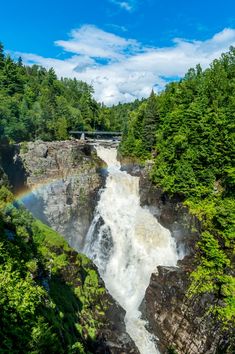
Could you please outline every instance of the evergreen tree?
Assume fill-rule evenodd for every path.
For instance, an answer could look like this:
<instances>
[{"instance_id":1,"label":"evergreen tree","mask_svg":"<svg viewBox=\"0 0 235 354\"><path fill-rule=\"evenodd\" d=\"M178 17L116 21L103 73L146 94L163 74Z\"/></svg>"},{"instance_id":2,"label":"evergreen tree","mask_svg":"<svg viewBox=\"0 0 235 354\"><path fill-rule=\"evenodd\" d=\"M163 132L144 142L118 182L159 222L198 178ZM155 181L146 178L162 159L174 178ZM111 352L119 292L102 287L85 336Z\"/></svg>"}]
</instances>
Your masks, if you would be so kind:
<instances>
[{"instance_id":1,"label":"evergreen tree","mask_svg":"<svg viewBox=\"0 0 235 354\"><path fill-rule=\"evenodd\" d=\"M2 74L0 86L6 93L12 96L16 93L23 93L23 82L20 73L17 69L17 65L14 62L10 57L11 56L7 56L4 61L4 64L2 70Z\"/></svg>"},{"instance_id":2,"label":"evergreen tree","mask_svg":"<svg viewBox=\"0 0 235 354\"><path fill-rule=\"evenodd\" d=\"M124 136L119 148L120 153L125 156L130 156L141 161L152 157L154 163L150 173L151 181L167 194L181 200L188 207L190 212L200 223L200 239L197 246L196 262L197 267L191 275L191 284L187 295L193 297L203 293L210 293L216 299L211 304L210 310L221 321L226 325L234 326L235 299L234 261L235 237L235 200L234 196L235 176L234 170L235 160L235 49L231 47L229 52L224 54L218 59L213 61L209 68L203 71L199 65L194 69L190 69L182 80L168 84L165 90L156 97L152 92L149 99L129 116L128 131ZM156 150L155 157L145 153L155 146Z\"/></svg>"},{"instance_id":3,"label":"evergreen tree","mask_svg":"<svg viewBox=\"0 0 235 354\"><path fill-rule=\"evenodd\" d=\"M148 151L152 150L156 142L156 132L157 126L159 122L159 115L158 111L157 106L156 96L153 90L152 90L151 94L147 102L147 103L143 120L142 137L143 144L144 148Z\"/></svg>"},{"instance_id":4,"label":"evergreen tree","mask_svg":"<svg viewBox=\"0 0 235 354\"><path fill-rule=\"evenodd\" d=\"M23 67L23 62L22 57L19 57L17 63L19 67Z\"/></svg>"},{"instance_id":5,"label":"evergreen tree","mask_svg":"<svg viewBox=\"0 0 235 354\"><path fill-rule=\"evenodd\" d=\"M4 54L4 47L2 43L0 41L0 70L3 68L4 64L5 55Z\"/></svg>"}]
</instances>

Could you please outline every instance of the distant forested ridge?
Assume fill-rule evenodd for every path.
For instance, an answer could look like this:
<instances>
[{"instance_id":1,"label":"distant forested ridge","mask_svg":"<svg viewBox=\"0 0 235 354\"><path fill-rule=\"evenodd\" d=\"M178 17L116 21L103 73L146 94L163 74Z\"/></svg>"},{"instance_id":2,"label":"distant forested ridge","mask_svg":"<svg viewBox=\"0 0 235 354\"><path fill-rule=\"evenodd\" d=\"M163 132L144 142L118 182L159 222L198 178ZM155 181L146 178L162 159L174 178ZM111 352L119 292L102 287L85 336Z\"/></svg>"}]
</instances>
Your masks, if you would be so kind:
<instances>
[{"instance_id":1,"label":"distant forested ridge","mask_svg":"<svg viewBox=\"0 0 235 354\"><path fill-rule=\"evenodd\" d=\"M97 102L93 97L93 88L86 83L75 79L63 78L59 80L52 68L48 70L38 65L28 66L23 65L21 58L16 62L9 56L4 54L3 46L0 42L0 134L8 137L12 141L18 142L23 141L31 141L39 139L46 140L59 140L69 138L69 130L113 130L118 131L123 129L128 111L132 110L138 106L139 102L137 99L135 103L120 104L114 107L107 107L103 104Z\"/></svg>"},{"instance_id":2,"label":"distant forested ridge","mask_svg":"<svg viewBox=\"0 0 235 354\"><path fill-rule=\"evenodd\" d=\"M235 48L231 47L228 53L222 54L221 58L213 61L209 68L203 71L199 64L195 69L190 69L182 80L168 84L163 92L156 96L152 91L150 98L129 115L128 123L119 150L121 155L143 162L147 160L152 160L151 180L160 187L170 196L177 196L188 206L191 213L197 216L201 225L201 238L198 244L197 259L197 268L192 275L192 285L189 291L191 295L206 292L216 294L218 301L212 309L225 323L235 320L235 271L234 266L235 246Z\"/></svg>"}]
</instances>

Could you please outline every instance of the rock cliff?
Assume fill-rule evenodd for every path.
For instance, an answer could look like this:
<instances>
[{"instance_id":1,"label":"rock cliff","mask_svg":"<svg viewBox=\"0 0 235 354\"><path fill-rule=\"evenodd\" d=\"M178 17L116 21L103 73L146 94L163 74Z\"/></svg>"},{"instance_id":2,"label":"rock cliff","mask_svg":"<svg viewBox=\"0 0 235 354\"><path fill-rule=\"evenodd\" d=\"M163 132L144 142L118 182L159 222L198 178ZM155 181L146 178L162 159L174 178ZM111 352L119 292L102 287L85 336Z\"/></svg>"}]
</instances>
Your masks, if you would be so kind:
<instances>
[{"instance_id":1,"label":"rock cliff","mask_svg":"<svg viewBox=\"0 0 235 354\"><path fill-rule=\"evenodd\" d=\"M220 323L211 315L206 314L209 306L215 300L212 296L208 295L199 296L195 299L189 299L185 296L189 283L189 275L191 268L187 261L178 268L172 267L158 267L158 272L152 274L149 287L147 288L144 300L141 307L145 317L148 321L150 330L156 335L159 340L159 348L162 353L168 353L170 349L175 353L184 354L196 354L232 353L232 351L227 351L224 345L229 336L222 332ZM224 346L224 351L219 351L219 346Z\"/></svg>"},{"instance_id":2,"label":"rock cliff","mask_svg":"<svg viewBox=\"0 0 235 354\"><path fill-rule=\"evenodd\" d=\"M103 184L103 180L99 171L103 163L97 157L93 147L78 141L44 142L39 142L29 143L25 147L21 147L18 153L16 151L15 161L20 160L25 171L24 192L29 193L23 200L25 204L31 211L33 215L57 231L65 237L71 246L77 250L81 249L83 245L83 239L87 232L93 216L93 212L98 196L98 192Z\"/></svg>"},{"instance_id":3,"label":"rock cliff","mask_svg":"<svg viewBox=\"0 0 235 354\"><path fill-rule=\"evenodd\" d=\"M100 171L103 163L97 156L93 147L76 141L65 141L63 142L37 142L19 145L1 145L0 150L0 185L11 185L11 189L17 194L22 196L21 200L28 206L35 216L65 236L65 237L74 248L80 249L85 235L89 227L100 189L103 185L104 179ZM92 341L86 340L85 345L90 353L99 354L140 354L132 340L126 332L124 320L125 312L116 302L104 288L104 284L101 278L97 275L99 280L95 290L98 301L96 305L96 297L91 293L87 303L92 299L93 307L89 307L89 313L93 313L93 317L87 318L80 314L79 321L84 321L83 336L87 335L87 321L99 322L96 338ZM70 261L64 265L56 276L56 284L65 284L66 289L84 287L89 277L89 272L98 272L94 264L67 246L54 235L51 240L49 229L44 230L54 258L67 257ZM52 280L50 273L44 275L44 284L51 294L50 284ZM78 302L75 307L82 307L79 299ZM84 264L81 263L78 259L84 259ZM57 294L59 299L61 294ZM49 262L53 261L50 257Z\"/></svg>"},{"instance_id":4,"label":"rock cliff","mask_svg":"<svg viewBox=\"0 0 235 354\"><path fill-rule=\"evenodd\" d=\"M202 295L190 300L186 295L190 280L189 276L193 269L194 263L195 245L199 237L201 227L200 223L194 216L190 215L186 207L182 204L182 200L180 196L170 198L158 188L152 184L148 176L148 173L151 166L146 166L146 168L138 171L140 178L140 194L141 204L148 207L162 225L169 229L176 241L180 256L183 260L178 262L178 267L165 267L159 266L157 272L152 274L149 286L146 291L145 297L142 303L141 310L144 318L148 321L150 330L158 339L159 347L161 353L200 354L233 353L232 349L227 349L232 347L231 339L234 334L223 331L220 323L207 313L209 305L216 300L210 295Z\"/></svg>"}]
</instances>

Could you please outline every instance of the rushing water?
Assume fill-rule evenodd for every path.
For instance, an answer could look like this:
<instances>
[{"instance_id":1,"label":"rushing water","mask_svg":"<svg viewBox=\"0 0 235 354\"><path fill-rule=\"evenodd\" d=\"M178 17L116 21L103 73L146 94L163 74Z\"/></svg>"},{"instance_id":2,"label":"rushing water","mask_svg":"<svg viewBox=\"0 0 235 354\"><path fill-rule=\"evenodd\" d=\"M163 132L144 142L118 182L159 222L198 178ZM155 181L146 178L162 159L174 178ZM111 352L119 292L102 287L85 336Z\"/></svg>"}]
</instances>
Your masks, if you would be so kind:
<instances>
[{"instance_id":1,"label":"rushing water","mask_svg":"<svg viewBox=\"0 0 235 354\"><path fill-rule=\"evenodd\" d=\"M97 207L95 216L86 238L84 253L95 262L110 294L115 298L126 311L125 321L127 331L134 341L141 354L155 354L159 353L152 337L145 327L146 322L141 319L141 314L138 309L145 295L145 291L149 284L151 274L155 271L158 265L176 265L178 257L175 243L169 231L161 226L149 210L140 206L139 191L139 178L130 175L120 170L120 165L116 157L116 149L97 146L97 155L108 164L108 175L105 188L102 193Z\"/></svg>"}]
</instances>

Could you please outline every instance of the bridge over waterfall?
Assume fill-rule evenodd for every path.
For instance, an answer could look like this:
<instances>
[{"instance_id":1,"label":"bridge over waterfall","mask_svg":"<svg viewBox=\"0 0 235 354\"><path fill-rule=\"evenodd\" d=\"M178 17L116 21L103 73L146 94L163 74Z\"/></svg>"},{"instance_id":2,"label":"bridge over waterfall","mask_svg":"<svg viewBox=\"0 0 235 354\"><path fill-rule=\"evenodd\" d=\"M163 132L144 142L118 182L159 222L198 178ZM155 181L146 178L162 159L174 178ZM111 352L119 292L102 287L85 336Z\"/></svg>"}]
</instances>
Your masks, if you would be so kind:
<instances>
[{"instance_id":1,"label":"bridge over waterfall","mask_svg":"<svg viewBox=\"0 0 235 354\"><path fill-rule=\"evenodd\" d=\"M118 131L113 132L105 131L69 131L70 135L74 136L79 139L83 140L88 139L98 139L121 141L122 132Z\"/></svg>"}]
</instances>

